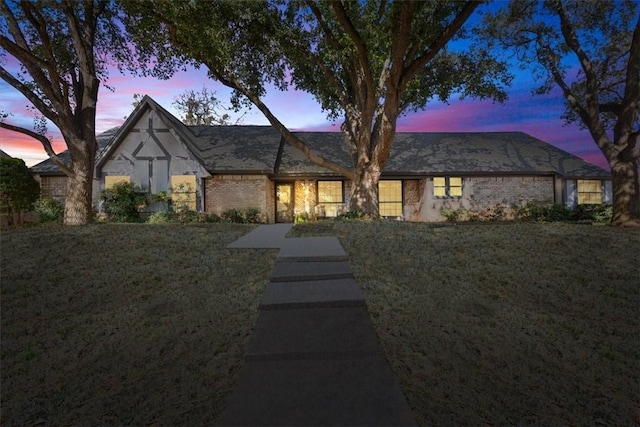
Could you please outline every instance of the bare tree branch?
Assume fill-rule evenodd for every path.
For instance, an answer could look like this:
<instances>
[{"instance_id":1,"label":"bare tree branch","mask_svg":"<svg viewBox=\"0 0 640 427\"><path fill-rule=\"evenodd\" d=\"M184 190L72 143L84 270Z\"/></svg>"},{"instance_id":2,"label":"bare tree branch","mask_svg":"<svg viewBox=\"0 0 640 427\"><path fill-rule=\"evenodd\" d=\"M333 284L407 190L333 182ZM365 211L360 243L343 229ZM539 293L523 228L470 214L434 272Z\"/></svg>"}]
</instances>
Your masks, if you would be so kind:
<instances>
[{"instance_id":1,"label":"bare tree branch","mask_svg":"<svg viewBox=\"0 0 640 427\"><path fill-rule=\"evenodd\" d=\"M37 140L42 144L45 150L48 155L56 164L60 168L64 174L68 176L72 175L72 171L68 167L53 150L50 140L45 136L37 133L25 128L8 124L4 122L0 122L0 127L9 130L16 132L21 133Z\"/></svg>"}]
</instances>

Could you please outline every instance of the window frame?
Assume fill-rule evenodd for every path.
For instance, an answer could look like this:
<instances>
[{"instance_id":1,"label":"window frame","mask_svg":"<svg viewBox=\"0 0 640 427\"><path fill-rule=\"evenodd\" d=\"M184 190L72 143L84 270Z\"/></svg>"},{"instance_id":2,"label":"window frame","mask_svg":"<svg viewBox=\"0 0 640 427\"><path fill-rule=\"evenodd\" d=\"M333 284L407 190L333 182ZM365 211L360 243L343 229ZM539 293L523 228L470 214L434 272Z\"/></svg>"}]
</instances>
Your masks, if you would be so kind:
<instances>
[{"instance_id":1,"label":"window frame","mask_svg":"<svg viewBox=\"0 0 640 427\"><path fill-rule=\"evenodd\" d=\"M170 186L172 203L174 207L178 209L184 206L187 206L189 210L196 211L197 209L197 175L170 175ZM193 179L194 187L192 191L176 191L174 180L175 179L189 177L191 182ZM181 184L179 181L177 185Z\"/></svg>"},{"instance_id":2,"label":"window frame","mask_svg":"<svg viewBox=\"0 0 640 427\"><path fill-rule=\"evenodd\" d=\"M459 198L463 197L464 180L462 176L432 176L433 190L433 197L441 199L448 198ZM436 185L436 180L441 180L439 179L444 179L444 185ZM459 180L460 184L458 185L452 185L451 180ZM456 194L452 195L452 189L459 189L460 194ZM443 189L445 194L437 194L437 189Z\"/></svg>"},{"instance_id":3,"label":"window frame","mask_svg":"<svg viewBox=\"0 0 640 427\"><path fill-rule=\"evenodd\" d=\"M316 187L317 201L316 206L324 206L324 217L335 217L339 215L338 211L340 207L344 205L344 180L320 180L316 182ZM333 202L321 201L321 193L320 186L325 183L340 183L341 201L337 202ZM331 209L326 209L328 205ZM336 213L330 215L329 213Z\"/></svg>"},{"instance_id":4,"label":"window frame","mask_svg":"<svg viewBox=\"0 0 640 427\"><path fill-rule=\"evenodd\" d=\"M404 189L403 180L398 180L386 179L378 181L378 207L381 217L393 218L404 217ZM391 200L383 200L382 193L380 186L381 183L395 183L399 184L399 200L395 199ZM395 215L384 215L383 212L386 209L383 209L383 205L390 206L388 205L399 205L399 214ZM397 209L397 206L396 207L393 209ZM395 195L395 188L394 193Z\"/></svg>"},{"instance_id":5,"label":"window frame","mask_svg":"<svg viewBox=\"0 0 640 427\"><path fill-rule=\"evenodd\" d=\"M576 200L578 205L585 204L602 204L604 200L604 196L602 180L592 179L576 179ZM586 182L590 185L597 184L594 186L598 189L595 191L581 191L581 186L585 186ZM598 202L594 202L590 200L593 196L594 195L598 195L599 200ZM590 199L586 201L582 198L587 197L585 198Z\"/></svg>"}]
</instances>

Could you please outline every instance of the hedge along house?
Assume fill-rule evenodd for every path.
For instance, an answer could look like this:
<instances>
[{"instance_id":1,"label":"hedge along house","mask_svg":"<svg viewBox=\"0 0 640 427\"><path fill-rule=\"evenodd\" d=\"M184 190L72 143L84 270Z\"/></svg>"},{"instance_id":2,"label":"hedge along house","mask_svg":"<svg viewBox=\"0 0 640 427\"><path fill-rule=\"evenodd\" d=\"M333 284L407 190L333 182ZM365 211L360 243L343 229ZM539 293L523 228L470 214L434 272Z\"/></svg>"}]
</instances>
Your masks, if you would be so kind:
<instances>
[{"instance_id":1,"label":"hedge along house","mask_svg":"<svg viewBox=\"0 0 640 427\"><path fill-rule=\"evenodd\" d=\"M300 151L285 142L279 133L269 126L186 126L148 97L144 98L120 129L99 135L101 150L96 162L94 194L120 181L131 182L153 193L168 192L176 203L194 210L220 214L229 208L259 208L267 222L292 222L296 215L332 217L346 211L350 184L347 179L308 161ZM481 209L497 206L520 206L530 201L540 204L562 203L570 206L587 203L611 203L610 173L520 131L494 133L397 133L391 155L384 169L379 185L379 208L382 216L413 221L442 221L441 208L470 208ZM352 163L340 133L314 132L296 132L299 137L328 159L347 165ZM64 178L49 159L32 168L33 173L40 176L44 196L61 197ZM150 210L163 209L160 204Z\"/></svg>"}]
</instances>

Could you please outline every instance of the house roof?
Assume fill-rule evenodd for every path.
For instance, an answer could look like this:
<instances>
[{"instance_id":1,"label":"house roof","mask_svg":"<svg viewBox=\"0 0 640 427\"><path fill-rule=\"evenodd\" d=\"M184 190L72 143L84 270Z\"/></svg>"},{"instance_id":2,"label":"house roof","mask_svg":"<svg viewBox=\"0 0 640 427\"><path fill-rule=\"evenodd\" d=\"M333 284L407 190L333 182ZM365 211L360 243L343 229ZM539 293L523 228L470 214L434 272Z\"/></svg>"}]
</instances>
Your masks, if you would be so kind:
<instances>
[{"instance_id":1,"label":"house roof","mask_svg":"<svg viewBox=\"0 0 640 427\"><path fill-rule=\"evenodd\" d=\"M583 177L608 177L610 172L584 161L576 156L522 132L452 133L400 133L396 133L390 156L383 169L383 174L392 175L474 174L558 174L568 178ZM346 166L350 165L351 160L341 133L301 133L295 133L315 150L328 159ZM287 143L283 150L278 172L285 175L336 175L317 166L308 161L301 152Z\"/></svg>"},{"instance_id":2,"label":"house roof","mask_svg":"<svg viewBox=\"0 0 640 427\"><path fill-rule=\"evenodd\" d=\"M52 159L47 159L31 167L30 170L33 174L44 175L62 175L62 172ZM115 127L97 135L96 136L98 147L97 153L100 153L106 147L116 134L121 127ZM66 165L70 165L70 155L68 150L63 151L57 155Z\"/></svg>"},{"instance_id":3,"label":"house roof","mask_svg":"<svg viewBox=\"0 0 640 427\"><path fill-rule=\"evenodd\" d=\"M569 178L605 178L610 176L608 171L586 162L578 157L522 132L487 132L441 133L396 133L390 157L384 167L383 174L394 176L406 175L477 174L557 174ZM212 174L221 173L269 174L277 177L300 176L337 176L332 172L313 164L297 149L284 141L279 132L270 126L187 126L146 95L121 128L111 129L97 136L99 148L96 165L99 170L142 115L149 109L154 110L197 160ZM353 164L341 133L321 132L294 132L298 137L327 159L347 167ZM54 162L47 160L31 168L32 172L38 174L61 174ZM66 161L70 160L68 152L59 155Z\"/></svg>"},{"instance_id":4,"label":"house roof","mask_svg":"<svg viewBox=\"0 0 640 427\"><path fill-rule=\"evenodd\" d=\"M270 174L274 171L281 141L281 134L271 126L194 126L190 128L194 136L194 144L197 148L199 156L207 170L213 173L225 172Z\"/></svg>"}]
</instances>

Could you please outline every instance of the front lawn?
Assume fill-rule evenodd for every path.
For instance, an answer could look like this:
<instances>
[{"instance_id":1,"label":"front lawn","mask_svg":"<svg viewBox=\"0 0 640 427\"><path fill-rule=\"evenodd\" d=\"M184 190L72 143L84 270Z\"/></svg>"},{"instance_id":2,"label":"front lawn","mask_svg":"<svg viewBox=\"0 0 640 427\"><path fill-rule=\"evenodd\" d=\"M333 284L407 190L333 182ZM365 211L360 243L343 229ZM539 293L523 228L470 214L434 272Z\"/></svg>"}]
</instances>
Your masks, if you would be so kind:
<instances>
[{"instance_id":1,"label":"front lawn","mask_svg":"<svg viewBox=\"0 0 640 427\"><path fill-rule=\"evenodd\" d=\"M520 224L434 225L391 222L330 222L296 226L295 235L336 235L346 250L353 269L364 290L371 317L389 361L421 426L455 425L632 425L640 423L638 412L640 405L640 231L574 224Z\"/></svg>"},{"instance_id":2,"label":"front lawn","mask_svg":"<svg viewBox=\"0 0 640 427\"><path fill-rule=\"evenodd\" d=\"M336 235L341 241L365 293L371 317L387 356L421 425L634 425L640 405L640 230L565 224L527 224L437 225L391 222L327 222L295 226L292 235ZM82 227L37 227L1 231L1 425L210 425L221 410L238 373L277 250L226 250L226 245L250 230L252 226L224 224L188 225L105 224Z\"/></svg>"},{"instance_id":3,"label":"front lawn","mask_svg":"<svg viewBox=\"0 0 640 427\"><path fill-rule=\"evenodd\" d=\"M277 251L259 250L226 250L225 246L250 230L252 226L222 224L181 226L177 225L104 224L82 227L45 226L1 231L1 425L210 425L219 413L241 365L248 340L257 316L257 306L268 282Z\"/></svg>"}]
</instances>

